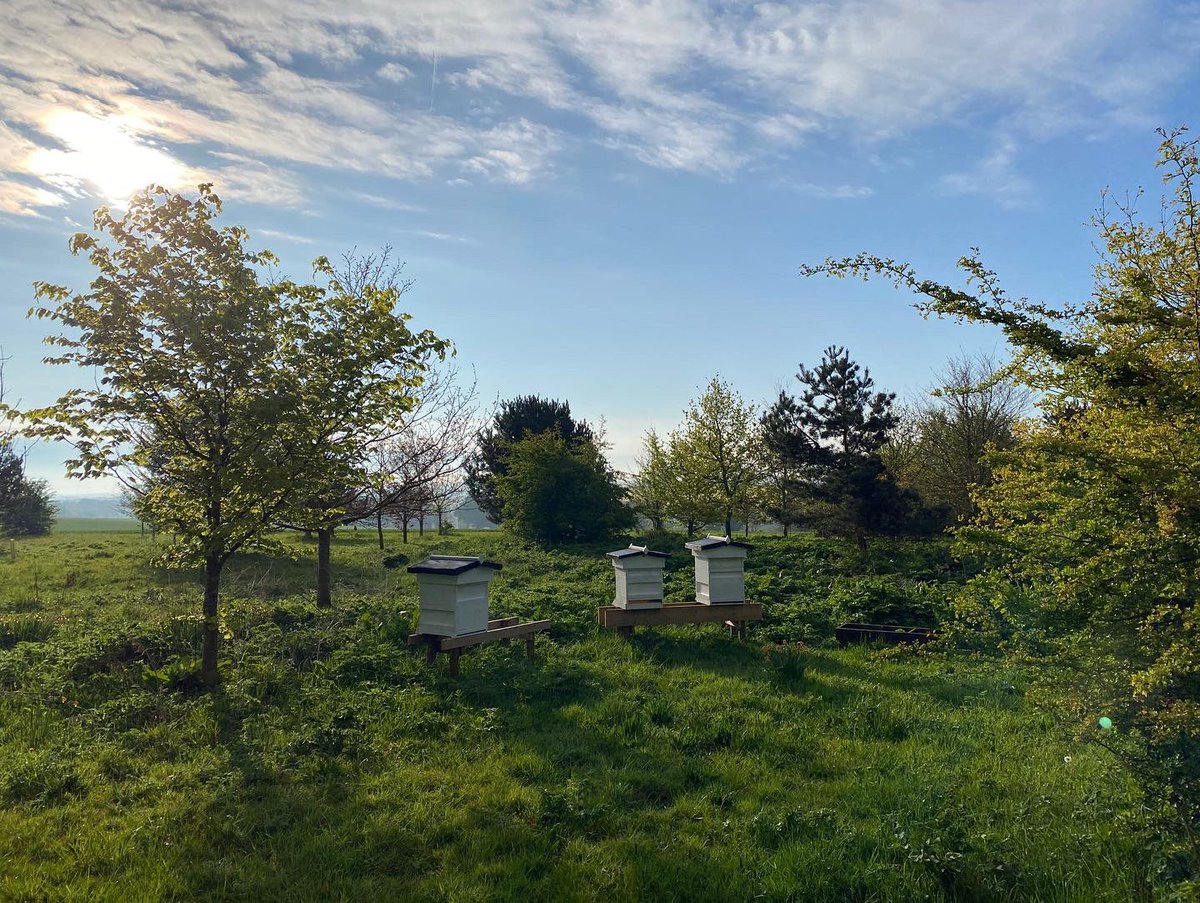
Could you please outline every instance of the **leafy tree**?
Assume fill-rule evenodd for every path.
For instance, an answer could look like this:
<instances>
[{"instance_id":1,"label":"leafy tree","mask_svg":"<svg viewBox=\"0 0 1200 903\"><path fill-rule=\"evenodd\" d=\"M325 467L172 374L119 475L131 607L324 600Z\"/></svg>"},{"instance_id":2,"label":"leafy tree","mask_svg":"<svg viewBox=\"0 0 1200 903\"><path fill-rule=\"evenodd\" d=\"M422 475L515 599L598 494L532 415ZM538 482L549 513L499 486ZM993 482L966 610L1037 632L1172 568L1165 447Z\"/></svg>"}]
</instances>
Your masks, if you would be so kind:
<instances>
[{"instance_id":1,"label":"leafy tree","mask_svg":"<svg viewBox=\"0 0 1200 903\"><path fill-rule=\"evenodd\" d=\"M978 491L979 517L959 534L959 551L988 565L959 601L964 621L1019 641L1028 636L1050 645L1055 667L1046 669L1040 695L1073 721L1080 736L1094 739L1125 757L1150 793L1159 793L1175 807L1193 877L1200 876L1200 595L1200 207L1200 169L1196 142L1178 131L1162 134L1160 165L1172 190L1161 215L1144 222L1130 204L1102 209L1096 218L1103 248L1093 298L1082 304L1052 305L1011 298L975 252L959 261L968 281L964 289L921 278L908 264L865 254L804 268L803 272L866 277L876 273L917 294L922 312L1000 326L1017 354L1012 373L1039 396L1045 419L1029 427L1023 442L995 456L993 482Z\"/></svg>"},{"instance_id":2,"label":"leafy tree","mask_svg":"<svg viewBox=\"0 0 1200 903\"><path fill-rule=\"evenodd\" d=\"M638 471L635 475L629 489L629 498L634 511L648 519L655 530L664 530L671 505L672 472L667 447L654 429L647 431L643 441L643 450L637 459Z\"/></svg>"},{"instance_id":3,"label":"leafy tree","mask_svg":"<svg viewBox=\"0 0 1200 903\"><path fill-rule=\"evenodd\" d=\"M62 352L46 362L82 366L102 374L94 384L67 392L53 405L27 413L30 435L71 442L77 455L67 463L69 476L84 478L113 474L137 495L139 516L175 533L179 541L172 549L175 563L204 563L204 632L202 676L209 688L218 684L219 596L223 565L240 549L269 542L266 533L293 499L307 467L305 436L295 429L303 397L297 366L304 358L302 343L314 294L285 283L263 284L258 271L276 260L269 252L248 252L246 230L214 225L222 205L206 184L192 200L157 187L135 196L120 220L101 207L94 216L94 234L79 233L70 240L73 253L85 253L96 271L88 291L72 295L67 288L40 281L34 289L44 304L30 313L59 322L65 331L46 340Z\"/></svg>"},{"instance_id":4,"label":"leafy tree","mask_svg":"<svg viewBox=\"0 0 1200 903\"><path fill-rule=\"evenodd\" d=\"M601 538L633 525L633 513L623 502L623 492L598 446L590 441L569 441L556 431L549 430L512 444L506 457L504 474L496 478L497 494L505 512L506 524L516 533L548 544Z\"/></svg>"},{"instance_id":5,"label":"leafy tree","mask_svg":"<svg viewBox=\"0 0 1200 903\"><path fill-rule=\"evenodd\" d=\"M443 359L450 345L427 330L415 332L409 327L410 315L394 310L399 299L411 283L399 278L400 267L388 267L390 248L373 256L346 255L338 268L326 258L318 258L313 265L322 285L297 288L304 298L305 318L300 326L296 367L301 401L289 415L309 468L300 478L305 488L281 518L288 525L317 533L317 603L323 606L331 605L331 540L336 527L372 516L395 500L379 490L385 483L370 471L380 457L378 451L412 426L406 419L433 390L443 390L444 381L426 379L436 361Z\"/></svg>"},{"instance_id":6,"label":"leafy tree","mask_svg":"<svg viewBox=\"0 0 1200 903\"><path fill-rule=\"evenodd\" d=\"M685 431L675 430L668 435L666 451L667 479L666 483L667 511L669 518L684 526L687 536L692 536L704 525L718 522L724 513L719 500L712 490L705 458L696 453L696 448Z\"/></svg>"},{"instance_id":7,"label":"leafy tree","mask_svg":"<svg viewBox=\"0 0 1200 903\"><path fill-rule=\"evenodd\" d=\"M987 356L975 358L962 357L951 360L938 378L939 386L928 400L909 413L905 439L893 441L883 449L884 459L901 484L916 489L926 503L946 510L963 522L978 513L972 494L976 488L988 485L993 477L988 454L1015 446L1017 426L1030 407L1030 393Z\"/></svg>"},{"instance_id":8,"label":"leafy tree","mask_svg":"<svg viewBox=\"0 0 1200 903\"><path fill-rule=\"evenodd\" d=\"M775 402L760 417L760 433L762 445L762 485L763 508L767 515L782 526L784 535L788 535L790 527L803 523L805 516L803 502L806 496L803 480L803 464L812 457L811 441L806 433L802 409L790 395L781 390Z\"/></svg>"},{"instance_id":9,"label":"leafy tree","mask_svg":"<svg viewBox=\"0 0 1200 903\"><path fill-rule=\"evenodd\" d=\"M505 516L498 488L498 479L507 473L507 458L513 446L527 437L552 431L569 444L596 442L597 437L589 424L573 419L568 402L546 399L531 394L502 402L488 427L478 432L476 450L467 463L467 487L471 497L492 523L501 523Z\"/></svg>"},{"instance_id":10,"label":"leafy tree","mask_svg":"<svg viewBox=\"0 0 1200 903\"><path fill-rule=\"evenodd\" d=\"M682 431L672 438L672 456L681 474L705 491L711 504L724 514L726 536L731 533L733 512L745 510L758 479L759 471L757 420L755 406L746 402L728 383L717 376L712 379L699 399L693 400L685 411Z\"/></svg>"},{"instance_id":11,"label":"leafy tree","mask_svg":"<svg viewBox=\"0 0 1200 903\"><path fill-rule=\"evenodd\" d=\"M42 536L50 533L56 517L56 511L50 492L48 483L44 480L31 480L23 478L16 492L9 498L5 500L0 511L0 528L5 536L23 537Z\"/></svg>"}]
</instances>

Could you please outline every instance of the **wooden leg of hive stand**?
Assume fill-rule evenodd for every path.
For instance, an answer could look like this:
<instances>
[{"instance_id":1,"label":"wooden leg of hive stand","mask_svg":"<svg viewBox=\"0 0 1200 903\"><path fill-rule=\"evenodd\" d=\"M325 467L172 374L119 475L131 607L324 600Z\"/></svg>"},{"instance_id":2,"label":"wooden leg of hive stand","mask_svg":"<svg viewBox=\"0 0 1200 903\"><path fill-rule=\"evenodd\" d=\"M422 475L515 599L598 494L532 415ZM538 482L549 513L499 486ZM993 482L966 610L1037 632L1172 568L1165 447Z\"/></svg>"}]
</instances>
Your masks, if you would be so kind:
<instances>
[{"instance_id":1,"label":"wooden leg of hive stand","mask_svg":"<svg viewBox=\"0 0 1200 903\"><path fill-rule=\"evenodd\" d=\"M634 625L625 625L617 628L618 634L624 637L632 637L634 633Z\"/></svg>"},{"instance_id":2,"label":"wooden leg of hive stand","mask_svg":"<svg viewBox=\"0 0 1200 903\"><path fill-rule=\"evenodd\" d=\"M432 665L436 659L439 649L440 643L434 638L430 637L427 641L426 646L426 665Z\"/></svg>"},{"instance_id":3,"label":"wooden leg of hive stand","mask_svg":"<svg viewBox=\"0 0 1200 903\"><path fill-rule=\"evenodd\" d=\"M449 672L450 676L458 676L460 672L460 661L462 649L453 649L449 651Z\"/></svg>"},{"instance_id":4,"label":"wooden leg of hive stand","mask_svg":"<svg viewBox=\"0 0 1200 903\"><path fill-rule=\"evenodd\" d=\"M535 638L532 633L525 638L525 645L527 658L531 660L535 659L535 651L534 642Z\"/></svg>"}]
</instances>

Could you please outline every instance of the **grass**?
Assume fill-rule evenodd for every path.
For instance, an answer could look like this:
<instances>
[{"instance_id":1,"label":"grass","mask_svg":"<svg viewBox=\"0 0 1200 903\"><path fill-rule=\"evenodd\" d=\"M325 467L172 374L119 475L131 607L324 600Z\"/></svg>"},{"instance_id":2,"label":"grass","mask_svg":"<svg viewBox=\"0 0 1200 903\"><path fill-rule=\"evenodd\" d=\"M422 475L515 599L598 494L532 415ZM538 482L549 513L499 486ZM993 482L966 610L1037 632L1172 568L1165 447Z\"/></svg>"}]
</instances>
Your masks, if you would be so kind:
<instances>
[{"instance_id":1,"label":"grass","mask_svg":"<svg viewBox=\"0 0 1200 903\"><path fill-rule=\"evenodd\" d=\"M55 533L140 533L142 528L140 524L136 519L124 517L94 518L79 517L62 517L55 520L54 529Z\"/></svg>"},{"instance_id":2,"label":"grass","mask_svg":"<svg viewBox=\"0 0 1200 903\"><path fill-rule=\"evenodd\" d=\"M196 693L189 677L198 646L198 574L161 572L151 563L156 544L137 535L60 533L21 544L0 565L0 897L17 899L410 899L1127 900L1163 892L1157 851L1132 784L1101 749L1077 745L1023 699L1029 673L1006 660L962 653L826 646L830 625L847 615L923 622L938 617L956 575L939 545L883 544L866 555L810 538L756 537L747 583L769 615L742 644L709 627L643 631L627 641L594 628L594 608L612 598L611 571L601 545L543 552L497 532L427 536L380 553L367 533L342 535L335 544L336 609L321 611L311 603L311 547L294 538L295 560L247 556L232 563L225 610L224 688L213 696ZM415 606L415 583L398 565L431 552L483 554L506 563L492 591L494 614L553 617L556 626L531 664L515 648L487 647L466 657L457 680L403 646ZM679 538L669 538L668 594L684 598L690 569Z\"/></svg>"}]
</instances>

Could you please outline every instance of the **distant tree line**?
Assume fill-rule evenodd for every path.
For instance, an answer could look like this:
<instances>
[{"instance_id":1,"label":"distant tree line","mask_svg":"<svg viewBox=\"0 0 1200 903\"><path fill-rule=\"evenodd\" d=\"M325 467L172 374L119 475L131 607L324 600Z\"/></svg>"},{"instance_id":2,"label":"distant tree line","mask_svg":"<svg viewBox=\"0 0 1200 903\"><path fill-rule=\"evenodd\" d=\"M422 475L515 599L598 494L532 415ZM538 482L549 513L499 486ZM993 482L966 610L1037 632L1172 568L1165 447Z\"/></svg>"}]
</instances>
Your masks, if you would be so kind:
<instances>
[{"instance_id":1,"label":"distant tree line","mask_svg":"<svg viewBox=\"0 0 1200 903\"><path fill-rule=\"evenodd\" d=\"M862 548L879 536L929 536L973 512L972 491L990 480L989 453L1011 446L1019 423L1026 414L1027 397L986 358L952 361L934 398L902 411L896 406L894 394L876 391L873 376L850 358L847 349L833 346L814 367L800 366L796 377L800 391L795 396L784 389L761 411L718 376L684 412L682 425L663 437L648 431L629 492L634 509L659 530L674 522L691 535L706 525L718 524L729 534L736 518L747 532L753 523L773 522L786 534L798 527L852 540Z\"/></svg>"}]
</instances>

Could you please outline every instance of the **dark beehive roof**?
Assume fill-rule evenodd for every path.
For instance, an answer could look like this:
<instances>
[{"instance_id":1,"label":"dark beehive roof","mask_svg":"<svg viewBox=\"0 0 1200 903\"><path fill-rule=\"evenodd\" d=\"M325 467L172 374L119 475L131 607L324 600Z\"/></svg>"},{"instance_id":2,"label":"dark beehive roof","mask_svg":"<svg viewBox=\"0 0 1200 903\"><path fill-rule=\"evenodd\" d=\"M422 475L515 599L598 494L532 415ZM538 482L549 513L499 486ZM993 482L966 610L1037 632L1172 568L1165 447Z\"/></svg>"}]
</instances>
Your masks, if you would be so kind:
<instances>
[{"instance_id":1,"label":"dark beehive roof","mask_svg":"<svg viewBox=\"0 0 1200 903\"><path fill-rule=\"evenodd\" d=\"M748 549L753 547L749 544L744 542L732 540L730 537L708 537L701 539L692 541L685 543L685 547L694 551L700 550L701 551L713 548L725 546L736 547Z\"/></svg>"},{"instance_id":2,"label":"dark beehive roof","mask_svg":"<svg viewBox=\"0 0 1200 903\"><path fill-rule=\"evenodd\" d=\"M640 556L660 558L668 558L670 553L650 550L646 547L639 547L631 545L627 548L607 553L607 557L615 559L622 559L636 556Z\"/></svg>"},{"instance_id":3,"label":"dark beehive roof","mask_svg":"<svg viewBox=\"0 0 1200 903\"><path fill-rule=\"evenodd\" d=\"M406 569L409 573L422 574L457 575L477 567L485 567L498 571L502 569L501 564L474 557L436 556L432 556Z\"/></svg>"}]
</instances>

